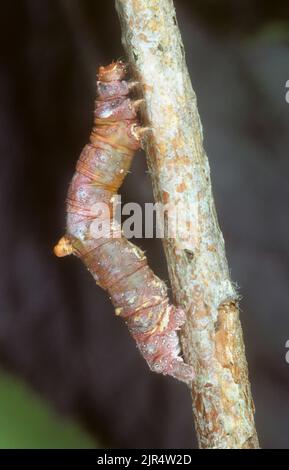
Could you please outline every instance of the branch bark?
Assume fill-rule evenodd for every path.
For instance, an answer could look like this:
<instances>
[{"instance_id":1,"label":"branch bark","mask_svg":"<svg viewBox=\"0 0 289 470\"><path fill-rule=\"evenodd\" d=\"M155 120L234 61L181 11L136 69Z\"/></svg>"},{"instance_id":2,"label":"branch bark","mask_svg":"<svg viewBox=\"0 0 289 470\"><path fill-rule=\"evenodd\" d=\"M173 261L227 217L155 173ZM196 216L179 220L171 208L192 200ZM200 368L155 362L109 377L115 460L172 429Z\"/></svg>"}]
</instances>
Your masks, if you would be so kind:
<instances>
[{"instance_id":1,"label":"branch bark","mask_svg":"<svg viewBox=\"0 0 289 470\"><path fill-rule=\"evenodd\" d=\"M181 204L189 209L183 215L185 224L193 222L193 229L185 241L181 235L163 240L175 302L187 311L187 322L180 335L185 360L195 368L196 378L192 390L193 411L200 448L258 448L258 440L254 423L254 408L251 393L241 327L239 319L238 296L230 279L223 238L218 224L211 187L209 163L203 147L202 128L197 108L196 97L191 84L185 60L184 48L178 27L173 0L115 0L122 28L123 44L136 75L142 84L146 107L143 113L144 122L153 128L153 134L145 143L155 200L164 203Z\"/></svg>"}]
</instances>

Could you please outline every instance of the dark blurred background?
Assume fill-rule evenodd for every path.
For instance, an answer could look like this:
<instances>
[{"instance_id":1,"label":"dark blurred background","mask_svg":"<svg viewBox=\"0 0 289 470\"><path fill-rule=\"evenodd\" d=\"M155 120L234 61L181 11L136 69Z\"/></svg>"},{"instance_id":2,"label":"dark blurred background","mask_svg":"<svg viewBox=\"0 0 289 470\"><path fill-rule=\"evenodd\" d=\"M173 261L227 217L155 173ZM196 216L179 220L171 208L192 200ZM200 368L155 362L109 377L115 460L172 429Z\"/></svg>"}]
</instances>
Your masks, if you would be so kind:
<instances>
[{"instance_id":1,"label":"dark blurred background","mask_svg":"<svg viewBox=\"0 0 289 470\"><path fill-rule=\"evenodd\" d=\"M65 221L64 201L77 158L88 137L92 123L96 67L123 56L118 22L113 1L77 0L19 0L1 3L0 36L1 63L0 74L1 221L0 332L0 414L6 410L7 422L12 426L9 444L0 437L0 447L55 446L48 431L42 443L33 440L39 429L29 425L39 395L60 421L73 420L85 431L90 445L125 448L183 448L196 446L190 411L190 398L186 388L172 379L150 373L122 322L114 317L113 309L105 293L98 288L80 262L73 258L58 260L52 254L53 245L64 231ZM289 8L287 2L248 0L175 0L177 14L185 45L188 65L197 95L205 136L205 145L210 161L217 208L225 239L233 279L238 283L242 297L242 318L256 410L256 420L262 447L289 448L289 365L285 360L285 343L289 337L289 272L288 155L289 105L285 100L285 84L289 77ZM122 192L124 201L149 202L152 196L144 155L139 153ZM31 440L16 439L21 422L15 423L7 410L15 410L13 401L23 381L34 393L27 416L26 436L31 432ZM155 240L137 240L145 250L155 271L167 281L167 274L160 242ZM18 378L7 389L4 370ZM80 436L71 445L75 447L84 445ZM59 433L58 446L68 446Z\"/></svg>"}]
</instances>

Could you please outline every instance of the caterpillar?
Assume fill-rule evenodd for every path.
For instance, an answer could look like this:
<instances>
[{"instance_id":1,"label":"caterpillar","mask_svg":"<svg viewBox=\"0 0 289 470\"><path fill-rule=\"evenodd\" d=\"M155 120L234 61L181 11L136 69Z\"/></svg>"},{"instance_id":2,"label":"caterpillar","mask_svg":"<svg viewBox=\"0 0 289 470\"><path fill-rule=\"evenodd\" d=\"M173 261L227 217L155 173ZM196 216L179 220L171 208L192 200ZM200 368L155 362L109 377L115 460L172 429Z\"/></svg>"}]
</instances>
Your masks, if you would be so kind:
<instances>
[{"instance_id":1,"label":"caterpillar","mask_svg":"<svg viewBox=\"0 0 289 470\"><path fill-rule=\"evenodd\" d=\"M67 199L67 232L54 249L54 253L59 257L74 254L82 260L94 278L97 284L108 292L114 306L116 315L124 319L141 353L152 371L169 375L188 384L194 377L193 368L184 362L181 356L177 332L184 323L186 315L183 310L170 304L165 283L157 277L149 267L144 253L124 237L120 231L118 238L111 235L96 237L92 228L97 224L107 222L113 226L112 202L130 167L134 154L141 146L142 137L147 130L140 125L137 115L139 106L142 100L131 100L130 93L137 83L125 79L127 67L121 60L106 66L100 66L97 76L97 97L95 105L94 123L89 142L84 148L77 163L75 173L69 187ZM105 203L109 209L106 218L100 215L96 207L98 203Z\"/></svg>"}]
</instances>

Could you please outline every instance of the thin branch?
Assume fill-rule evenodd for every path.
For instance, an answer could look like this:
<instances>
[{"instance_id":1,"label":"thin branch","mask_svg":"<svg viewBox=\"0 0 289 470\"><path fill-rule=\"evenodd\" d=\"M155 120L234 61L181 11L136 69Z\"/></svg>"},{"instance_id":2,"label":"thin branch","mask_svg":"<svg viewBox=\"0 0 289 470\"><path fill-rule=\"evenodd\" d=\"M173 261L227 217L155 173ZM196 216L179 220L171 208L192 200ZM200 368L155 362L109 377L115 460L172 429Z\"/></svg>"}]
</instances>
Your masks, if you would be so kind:
<instances>
[{"instance_id":1,"label":"thin branch","mask_svg":"<svg viewBox=\"0 0 289 470\"><path fill-rule=\"evenodd\" d=\"M254 407L252 399L239 317L238 296L230 279L224 246L224 240L218 224L211 187L209 165L203 146L202 129L197 108L196 97L191 84L186 65L184 51L172 0L115 0L122 28L124 46L137 77L143 85L146 108L143 114L145 123L153 128L153 136L147 139L146 148L155 197L157 202L179 204L189 208L183 214L185 224L193 222L193 229L185 241L182 236L163 240L175 302L187 311L187 322L181 333L181 339L185 360L195 368L196 376L192 391L193 409L200 448L258 448L258 440L254 423Z\"/></svg>"}]
</instances>

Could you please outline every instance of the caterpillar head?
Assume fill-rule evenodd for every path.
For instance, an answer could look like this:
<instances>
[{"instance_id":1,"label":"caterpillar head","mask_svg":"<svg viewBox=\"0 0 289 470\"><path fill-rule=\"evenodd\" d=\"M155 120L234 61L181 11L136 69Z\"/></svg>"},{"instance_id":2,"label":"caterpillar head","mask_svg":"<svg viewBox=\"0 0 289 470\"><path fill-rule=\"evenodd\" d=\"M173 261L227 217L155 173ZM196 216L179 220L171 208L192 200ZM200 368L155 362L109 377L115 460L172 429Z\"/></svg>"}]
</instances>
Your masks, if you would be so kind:
<instances>
[{"instance_id":1,"label":"caterpillar head","mask_svg":"<svg viewBox=\"0 0 289 470\"><path fill-rule=\"evenodd\" d=\"M121 61L117 61L107 66L101 66L99 67L98 76L98 80L104 82L116 81L121 80L125 77L127 68L126 64Z\"/></svg>"}]
</instances>

